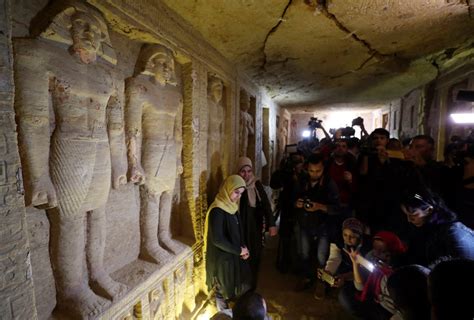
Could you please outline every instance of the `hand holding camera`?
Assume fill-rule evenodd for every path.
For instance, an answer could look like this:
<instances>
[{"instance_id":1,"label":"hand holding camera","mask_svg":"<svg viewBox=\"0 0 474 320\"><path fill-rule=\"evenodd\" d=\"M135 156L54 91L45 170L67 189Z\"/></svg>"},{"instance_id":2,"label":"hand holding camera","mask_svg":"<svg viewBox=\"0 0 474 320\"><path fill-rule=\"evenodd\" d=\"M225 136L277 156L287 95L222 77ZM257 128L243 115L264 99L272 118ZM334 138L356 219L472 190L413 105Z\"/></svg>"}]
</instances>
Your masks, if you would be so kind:
<instances>
[{"instance_id":1,"label":"hand holding camera","mask_svg":"<svg viewBox=\"0 0 474 320\"><path fill-rule=\"evenodd\" d=\"M319 119L315 117L311 117L309 122L308 123L308 127L312 130L313 130L317 128L321 128L322 126L322 120Z\"/></svg>"},{"instance_id":2,"label":"hand holding camera","mask_svg":"<svg viewBox=\"0 0 474 320\"><path fill-rule=\"evenodd\" d=\"M352 120L352 126L358 126L362 127L363 125L363 119L362 117L358 117Z\"/></svg>"}]
</instances>

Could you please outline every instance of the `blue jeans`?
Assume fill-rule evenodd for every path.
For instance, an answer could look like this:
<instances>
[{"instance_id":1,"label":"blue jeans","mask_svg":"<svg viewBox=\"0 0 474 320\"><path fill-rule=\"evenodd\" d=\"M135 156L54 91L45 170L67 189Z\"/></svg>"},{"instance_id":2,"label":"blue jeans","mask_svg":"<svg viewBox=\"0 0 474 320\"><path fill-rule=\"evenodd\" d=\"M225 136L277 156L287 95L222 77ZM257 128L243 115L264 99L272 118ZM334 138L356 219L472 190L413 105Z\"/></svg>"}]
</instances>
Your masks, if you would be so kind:
<instances>
[{"instance_id":1,"label":"blue jeans","mask_svg":"<svg viewBox=\"0 0 474 320\"><path fill-rule=\"evenodd\" d=\"M324 266L328 257L329 251L329 238L325 226L321 226L318 230L310 230L301 226L298 222L295 225L295 232L297 249L297 253L301 263L302 275L309 279L316 279L316 272L312 262L315 255L319 266Z\"/></svg>"}]
</instances>

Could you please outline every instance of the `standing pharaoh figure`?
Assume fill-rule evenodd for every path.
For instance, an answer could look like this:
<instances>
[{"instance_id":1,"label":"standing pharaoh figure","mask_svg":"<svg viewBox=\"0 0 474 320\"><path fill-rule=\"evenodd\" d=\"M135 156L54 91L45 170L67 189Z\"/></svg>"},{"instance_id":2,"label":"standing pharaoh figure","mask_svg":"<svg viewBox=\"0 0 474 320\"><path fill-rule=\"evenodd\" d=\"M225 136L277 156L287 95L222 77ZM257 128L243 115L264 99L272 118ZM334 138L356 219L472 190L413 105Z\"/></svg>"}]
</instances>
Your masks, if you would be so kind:
<instances>
[{"instance_id":1,"label":"standing pharaoh figure","mask_svg":"<svg viewBox=\"0 0 474 320\"><path fill-rule=\"evenodd\" d=\"M240 120L239 135L240 147L239 156L247 156L248 148L248 143L249 135L254 135L254 121L252 115L248 111L250 108L250 99L248 95L245 91L241 90L240 95Z\"/></svg>"},{"instance_id":2,"label":"standing pharaoh figure","mask_svg":"<svg viewBox=\"0 0 474 320\"><path fill-rule=\"evenodd\" d=\"M277 163L280 163L282 159L283 159L285 155L285 151L287 143L288 137L288 120L285 119L282 124L281 123L279 127L278 138L279 143L278 146L278 158Z\"/></svg>"},{"instance_id":3,"label":"standing pharaoh figure","mask_svg":"<svg viewBox=\"0 0 474 320\"><path fill-rule=\"evenodd\" d=\"M210 174L208 186L208 199L214 199L220 185L223 180L222 158L224 135L224 122L225 114L224 107L222 103L223 88L223 84L222 80L214 76L210 76L208 79L208 108L209 116L208 139L208 167L210 171Z\"/></svg>"},{"instance_id":4,"label":"standing pharaoh figure","mask_svg":"<svg viewBox=\"0 0 474 320\"><path fill-rule=\"evenodd\" d=\"M170 227L173 194L177 177L183 170L181 162L182 140L182 117L183 99L181 89L177 84L175 74L175 63L172 51L161 45L143 45L138 59L135 76L126 80L126 124L129 166L129 180L140 185L141 203L140 223L141 227L141 257L155 263L161 264L167 261L171 256L165 248L176 254L185 248L184 244L172 239Z\"/></svg>"},{"instance_id":5,"label":"standing pharaoh figure","mask_svg":"<svg viewBox=\"0 0 474 320\"><path fill-rule=\"evenodd\" d=\"M100 12L85 4L73 1L57 1L45 9L32 23L32 33L37 39L15 39L15 54L16 105L21 153L25 176L25 204L47 210L51 226L51 257L57 293L57 309L73 317L85 318L96 317L111 303L98 297L96 293L109 299L116 299L126 292L126 286L113 281L105 270L103 263L106 232L105 208L111 184L115 188L126 183L126 163L123 130L123 116L119 95L123 86L115 82L113 70L115 59L105 22ZM83 264L87 261L87 274Z\"/></svg>"}]
</instances>

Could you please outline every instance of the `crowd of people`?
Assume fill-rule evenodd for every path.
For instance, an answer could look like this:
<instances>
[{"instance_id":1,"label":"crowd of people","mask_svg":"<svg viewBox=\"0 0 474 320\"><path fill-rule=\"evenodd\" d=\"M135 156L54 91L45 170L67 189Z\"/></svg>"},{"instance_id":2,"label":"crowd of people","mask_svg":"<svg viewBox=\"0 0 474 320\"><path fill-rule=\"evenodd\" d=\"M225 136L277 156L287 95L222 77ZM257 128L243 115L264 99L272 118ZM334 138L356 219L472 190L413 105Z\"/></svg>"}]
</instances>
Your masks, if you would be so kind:
<instances>
[{"instance_id":1,"label":"crowd of people","mask_svg":"<svg viewBox=\"0 0 474 320\"><path fill-rule=\"evenodd\" d=\"M226 178L208 212L206 220L206 267L208 288L214 291L219 311L229 309L228 302L256 289L265 230L272 236L277 235L276 220L278 224L279 243L276 267L281 273L293 272L301 279L295 284L295 291L313 290L315 299L325 299L329 292L337 290L340 304L351 315L364 319L474 319L474 309L468 295L462 293L461 287L471 288L474 283L474 201L474 142L469 138L454 137L445 150L445 161L441 163L434 160L435 140L427 135L418 135L402 141L390 137L388 130L379 128L368 134L360 117L352 123L361 127L361 138L350 137L347 128L335 131L332 138L323 128L321 122L312 121L312 130L322 129L326 137L320 141L313 136L298 145L298 150L290 154L283 160L279 169L272 174L270 187L279 193L277 207L273 215L263 184L254 177L251 159L240 157L234 174Z\"/></svg>"}]
</instances>

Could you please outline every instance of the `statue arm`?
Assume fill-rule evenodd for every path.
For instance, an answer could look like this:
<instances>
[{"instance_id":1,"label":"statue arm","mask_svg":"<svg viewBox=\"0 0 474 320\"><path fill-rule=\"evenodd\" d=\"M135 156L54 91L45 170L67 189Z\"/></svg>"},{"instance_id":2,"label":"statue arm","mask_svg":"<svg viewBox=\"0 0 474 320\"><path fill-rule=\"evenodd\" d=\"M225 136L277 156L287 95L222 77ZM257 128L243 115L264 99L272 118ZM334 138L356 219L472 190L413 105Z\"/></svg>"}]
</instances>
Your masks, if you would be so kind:
<instances>
[{"instance_id":1,"label":"statue arm","mask_svg":"<svg viewBox=\"0 0 474 320\"><path fill-rule=\"evenodd\" d=\"M248 123L249 133L250 135L254 135L255 132L254 123L253 117L249 114L248 115L248 121L249 119Z\"/></svg>"},{"instance_id":2,"label":"statue arm","mask_svg":"<svg viewBox=\"0 0 474 320\"><path fill-rule=\"evenodd\" d=\"M174 135L176 146L177 162L178 174L181 174L183 172L182 157L182 148L183 144L182 131L182 120L183 104L182 99L180 99L178 108L175 119L174 130Z\"/></svg>"},{"instance_id":3,"label":"statue arm","mask_svg":"<svg viewBox=\"0 0 474 320\"><path fill-rule=\"evenodd\" d=\"M27 206L34 206L42 209L56 207L57 203L56 193L49 174L49 164L50 142L51 133L54 129L52 125L55 121L50 118L50 114L54 114L50 109L49 95L48 93L50 82L49 73L45 70L39 70L28 66L37 66L33 56L28 56L16 55L16 62L15 76L16 84L16 99L15 103L18 122L18 126L22 165L25 176L25 202Z\"/></svg>"},{"instance_id":4,"label":"statue arm","mask_svg":"<svg viewBox=\"0 0 474 320\"><path fill-rule=\"evenodd\" d=\"M126 131L127 151L129 167L129 171L128 175L131 182L139 184L143 184L145 181L145 174L141 164L142 127L143 106L143 102L140 97L142 93L140 92L139 87L133 83L133 78L128 80L126 90L126 105L125 109L126 121Z\"/></svg>"},{"instance_id":5,"label":"statue arm","mask_svg":"<svg viewBox=\"0 0 474 320\"><path fill-rule=\"evenodd\" d=\"M126 160L124 144L124 131L123 110L121 101L116 91L116 93L110 97L107 106L107 129L108 133L111 157L112 175L112 186L116 189L121 185L126 184Z\"/></svg>"}]
</instances>

